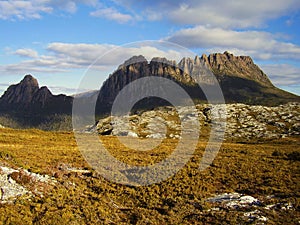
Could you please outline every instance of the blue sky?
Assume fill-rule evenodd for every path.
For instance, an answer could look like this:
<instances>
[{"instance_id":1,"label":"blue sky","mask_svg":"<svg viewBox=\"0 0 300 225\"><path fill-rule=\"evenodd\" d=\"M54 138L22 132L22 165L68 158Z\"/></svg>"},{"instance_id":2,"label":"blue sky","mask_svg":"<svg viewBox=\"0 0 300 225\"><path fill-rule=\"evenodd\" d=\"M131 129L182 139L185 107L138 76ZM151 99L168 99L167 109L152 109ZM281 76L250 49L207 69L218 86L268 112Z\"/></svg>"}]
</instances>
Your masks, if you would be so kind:
<instances>
[{"instance_id":1,"label":"blue sky","mask_svg":"<svg viewBox=\"0 0 300 225\"><path fill-rule=\"evenodd\" d=\"M183 1L177 0L153 1L135 0L39 0L23 1L13 0L0 2L0 95L11 84L19 82L25 74L31 74L39 80L40 85L47 85L54 94L62 93L74 94L79 85L81 79L90 64L98 57L116 47L121 46L120 53L106 58L101 66L102 73L99 77L99 81L104 81L112 70L116 62L122 62L134 54L144 54L148 56L155 56L163 52L159 49L142 47L138 48L127 48L126 43L148 40L160 40L173 42L183 46L198 54L229 51L236 55L249 55L269 76L272 82L277 86L300 95L300 0L242 0L238 1L226 0L189 0ZM171 52L166 52L162 55L172 57Z\"/></svg>"}]
</instances>

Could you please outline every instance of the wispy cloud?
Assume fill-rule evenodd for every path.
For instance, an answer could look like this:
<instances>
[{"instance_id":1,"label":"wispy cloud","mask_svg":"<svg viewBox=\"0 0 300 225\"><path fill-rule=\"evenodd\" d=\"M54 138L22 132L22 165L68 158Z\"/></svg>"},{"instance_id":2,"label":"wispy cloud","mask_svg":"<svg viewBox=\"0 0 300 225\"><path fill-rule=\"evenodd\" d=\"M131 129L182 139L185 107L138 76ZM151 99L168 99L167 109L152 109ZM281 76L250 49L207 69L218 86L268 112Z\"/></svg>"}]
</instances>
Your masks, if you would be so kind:
<instances>
[{"instance_id":1,"label":"wispy cloud","mask_svg":"<svg viewBox=\"0 0 300 225\"><path fill-rule=\"evenodd\" d=\"M269 75L272 80L272 82L276 85L284 86L285 85L299 85L300 69L299 67L297 67L287 64L271 64L267 65L262 65L261 67L264 71L265 73Z\"/></svg>"},{"instance_id":2,"label":"wispy cloud","mask_svg":"<svg viewBox=\"0 0 300 225\"><path fill-rule=\"evenodd\" d=\"M289 15L291 12L300 8L299 0L281 0L277 1L267 0L262 1L258 0L246 1L248 0L234 1L211 0L213 1L188 1L172 11L169 16L169 18L178 23L192 24L196 25L200 24L226 28L237 28L260 27L265 25L266 21L285 15Z\"/></svg>"},{"instance_id":3,"label":"wispy cloud","mask_svg":"<svg viewBox=\"0 0 300 225\"><path fill-rule=\"evenodd\" d=\"M300 46L290 43L276 40L276 36L270 33L261 31L236 31L219 28L211 28L203 26L197 26L197 27L179 30L165 39L174 42L189 48L204 48L211 52L229 50L235 54L250 55L255 58L264 60L269 59L296 59L300 60Z\"/></svg>"},{"instance_id":4,"label":"wispy cloud","mask_svg":"<svg viewBox=\"0 0 300 225\"><path fill-rule=\"evenodd\" d=\"M51 13L53 9L53 8L48 5L34 1L16 1L10 0L12 1L1 1L0 4L0 18L3 19L11 19L13 18L22 20L23 19L36 19L41 18L41 13Z\"/></svg>"},{"instance_id":5,"label":"wispy cloud","mask_svg":"<svg viewBox=\"0 0 300 225\"><path fill-rule=\"evenodd\" d=\"M15 54L23 57L36 58L38 57L38 52L32 49L24 48L23 49L19 49L15 51Z\"/></svg>"},{"instance_id":6,"label":"wispy cloud","mask_svg":"<svg viewBox=\"0 0 300 225\"><path fill-rule=\"evenodd\" d=\"M209 25L213 27L236 28L259 27L265 25L266 21L286 15L288 15L292 12L300 9L300 2L297 0L280 0L276 1L270 0L254 0L250 1L246 0L235 1L213 0L208 1L190 0L177 0L179 1L169 0L162 1L156 0L151 1L129 0L115 0L115 2L125 7L141 12L147 18L151 20L156 19L156 20L167 19L177 24L200 25Z\"/></svg>"},{"instance_id":7,"label":"wispy cloud","mask_svg":"<svg viewBox=\"0 0 300 225\"><path fill-rule=\"evenodd\" d=\"M24 0L9 0L5 1L0 1L0 18L5 20L10 19L14 20L35 19L40 19L43 14L49 14L57 10L61 10L70 13L75 13L77 10L77 5L82 4L94 6L98 4L98 0L63 0L59 1L55 0L30 0L32 1Z\"/></svg>"},{"instance_id":8,"label":"wispy cloud","mask_svg":"<svg viewBox=\"0 0 300 225\"><path fill-rule=\"evenodd\" d=\"M115 21L119 23L126 23L133 20L134 18L129 14L122 13L113 8L102 8L104 9L99 9L90 13L91 16L96 17L104 18L106 19Z\"/></svg>"},{"instance_id":9,"label":"wispy cloud","mask_svg":"<svg viewBox=\"0 0 300 225\"><path fill-rule=\"evenodd\" d=\"M126 46L120 47L115 45L103 44L91 44L79 43L75 44L69 43L54 42L49 44L46 49L46 54L42 55L32 49L16 49L13 53L21 56L32 57L28 60L23 60L18 63L2 65L0 65L0 70L1 74L19 74L39 72L48 73L63 73L75 69L86 69L94 63L93 68L95 69L104 71L112 67L116 68L120 64L129 58L135 55L143 55L149 60L155 57L165 57L169 59L178 60L181 58L181 53L175 50L169 49L163 49L145 44L138 44L127 47ZM108 52L113 51L112 54Z\"/></svg>"}]
</instances>

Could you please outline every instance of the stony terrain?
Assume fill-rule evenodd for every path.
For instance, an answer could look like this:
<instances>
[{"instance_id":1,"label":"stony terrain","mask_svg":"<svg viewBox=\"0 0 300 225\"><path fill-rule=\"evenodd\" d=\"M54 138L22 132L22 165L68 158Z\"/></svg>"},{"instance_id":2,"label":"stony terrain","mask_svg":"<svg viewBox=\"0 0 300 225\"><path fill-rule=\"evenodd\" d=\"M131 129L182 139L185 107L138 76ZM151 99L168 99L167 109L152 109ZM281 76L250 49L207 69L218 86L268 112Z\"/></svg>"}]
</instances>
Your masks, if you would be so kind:
<instances>
[{"instance_id":1,"label":"stony terrain","mask_svg":"<svg viewBox=\"0 0 300 225\"><path fill-rule=\"evenodd\" d=\"M226 110L218 113L225 114L222 117L226 123L225 139L234 139L264 139L283 138L300 134L300 103L290 103L273 107L251 105L239 104L226 104ZM153 138L162 138L166 137L173 138L180 138L181 127L178 114L174 108L170 107L162 107L156 110L140 112L136 115L125 116L121 117L108 117L100 120L96 126L89 127L86 132L94 132L97 130L100 135L106 135L140 137ZM191 107L180 107L180 113L185 117L181 119L193 122L199 120L201 127L208 127L214 123L220 123L213 120L212 113L216 110L220 110L220 105L197 105L198 112L191 112Z\"/></svg>"},{"instance_id":2,"label":"stony terrain","mask_svg":"<svg viewBox=\"0 0 300 225\"><path fill-rule=\"evenodd\" d=\"M1 192L0 199L0 203L12 202L18 197L22 196L27 195L28 197L38 195L43 195L43 191L49 185L55 185L56 180L48 175L42 175L35 173L33 173L27 170L22 168L14 169L10 167L0 165L0 186Z\"/></svg>"},{"instance_id":3,"label":"stony terrain","mask_svg":"<svg viewBox=\"0 0 300 225\"><path fill-rule=\"evenodd\" d=\"M249 195L245 195L238 193L234 192L232 193L226 193L220 194L210 198L207 198L206 201L212 203L213 207L208 210L211 211L223 211L225 212L231 210L235 210L239 211L244 212L242 216L248 219L249 223L259 224L263 224L268 223L268 216L267 218L268 211L281 211L279 210L285 211L289 210L293 211L295 210L294 206L290 203L282 203L282 202L274 204L267 204L261 200ZM267 202L271 200L275 196L266 196L264 200Z\"/></svg>"}]
</instances>

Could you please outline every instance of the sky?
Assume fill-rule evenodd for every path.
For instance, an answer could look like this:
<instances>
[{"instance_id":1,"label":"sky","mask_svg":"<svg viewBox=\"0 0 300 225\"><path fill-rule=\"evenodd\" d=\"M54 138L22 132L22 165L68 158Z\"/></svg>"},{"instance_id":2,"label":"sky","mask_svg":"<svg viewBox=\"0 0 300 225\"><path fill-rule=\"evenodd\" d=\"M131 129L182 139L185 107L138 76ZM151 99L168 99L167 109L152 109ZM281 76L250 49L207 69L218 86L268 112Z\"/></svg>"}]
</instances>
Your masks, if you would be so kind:
<instances>
[{"instance_id":1,"label":"sky","mask_svg":"<svg viewBox=\"0 0 300 225\"><path fill-rule=\"evenodd\" d=\"M133 55L163 56L173 59L179 60L176 50L162 49L154 45L147 46L148 40L174 43L184 47L198 55L228 51L236 55L250 55L254 61L270 78L273 84L283 89L300 95L300 0L294 0L208 0L166 0L162 1L152 0L36 0L28 1L10 0L0 2L0 96L6 90L9 85L17 83L27 74L31 74L38 79L40 86L46 85L55 94L64 93L70 95L84 90L78 90L80 82L90 66L97 58L102 58L98 64L100 85L115 68L116 63L120 63ZM129 43L145 43L135 45ZM119 49L109 54L115 48Z\"/></svg>"}]
</instances>

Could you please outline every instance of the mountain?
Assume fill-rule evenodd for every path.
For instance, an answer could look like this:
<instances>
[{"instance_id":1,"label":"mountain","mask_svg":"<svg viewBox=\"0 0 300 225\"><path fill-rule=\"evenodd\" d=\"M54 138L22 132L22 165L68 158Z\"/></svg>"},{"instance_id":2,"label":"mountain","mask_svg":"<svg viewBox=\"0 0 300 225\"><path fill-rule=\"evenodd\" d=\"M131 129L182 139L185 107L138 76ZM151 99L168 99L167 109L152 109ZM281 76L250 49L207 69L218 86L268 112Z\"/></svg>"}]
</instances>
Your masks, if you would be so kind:
<instances>
[{"instance_id":1,"label":"mountain","mask_svg":"<svg viewBox=\"0 0 300 225\"><path fill-rule=\"evenodd\" d=\"M210 54L208 57L204 53L201 58L204 62L211 70L220 80L228 78L238 77L244 79L251 80L256 82L262 86L269 87L274 87L268 77L253 61L251 57L247 56L235 56L226 51L223 54L219 53Z\"/></svg>"},{"instance_id":2,"label":"mountain","mask_svg":"<svg viewBox=\"0 0 300 225\"><path fill-rule=\"evenodd\" d=\"M96 113L98 117L102 117L108 114L117 95L126 85L140 78L155 76L167 78L172 80L182 87L189 95L195 103L200 103L207 102L206 97L198 83L214 92L214 80L210 74L214 74L221 88L225 98L226 103L242 103L254 105L263 105L274 106L291 102L300 102L300 97L277 88L272 84L268 77L253 61L250 56L235 56L227 52L207 55L197 56L193 59L189 58L184 58L179 62L157 57L148 62L144 56L134 56L123 63L113 72L103 84L100 91L92 91L74 96L58 95L53 95L47 87L39 87L38 81L30 75L26 75L22 81L18 84L11 85L0 98L0 124L10 127L35 127L43 129L72 129L71 122L72 108L72 104L74 97L84 105L96 101ZM134 106L134 110L141 109L151 109L157 106L168 105L171 103L159 98L153 97L144 99Z\"/></svg>"},{"instance_id":3,"label":"mountain","mask_svg":"<svg viewBox=\"0 0 300 225\"><path fill-rule=\"evenodd\" d=\"M179 84L191 97L197 103L206 101L205 95L197 83L204 85L209 88L213 84L213 80L206 70L208 70L214 74L219 83L225 98L226 103L237 103L235 102L250 104L267 105L272 106L294 101L299 102L300 97L277 88L272 84L268 77L253 61L250 56L235 56L227 52L222 53L216 53L208 55L197 56L193 59L189 58L184 58L178 63L162 58L154 58L148 63L144 56L135 56L126 61L112 74L107 79L100 90L97 102L97 110L98 114L104 114L110 112L114 100L121 89L133 81L143 77L156 76L168 78ZM149 106L151 108L155 106L167 104L166 102L155 98L154 99L148 98L140 102L137 107L144 107Z\"/></svg>"},{"instance_id":4,"label":"mountain","mask_svg":"<svg viewBox=\"0 0 300 225\"><path fill-rule=\"evenodd\" d=\"M71 115L73 98L65 95L53 95L50 90L46 86L39 87L38 81L30 75L26 75L20 83L9 86L9 87L0 98L0 116L13 118L20 126L30 127L31 126L37 126L43 123L50 121L55 115L59 115L61 117L64 115Z\"/></svg>"}]
</instances>

